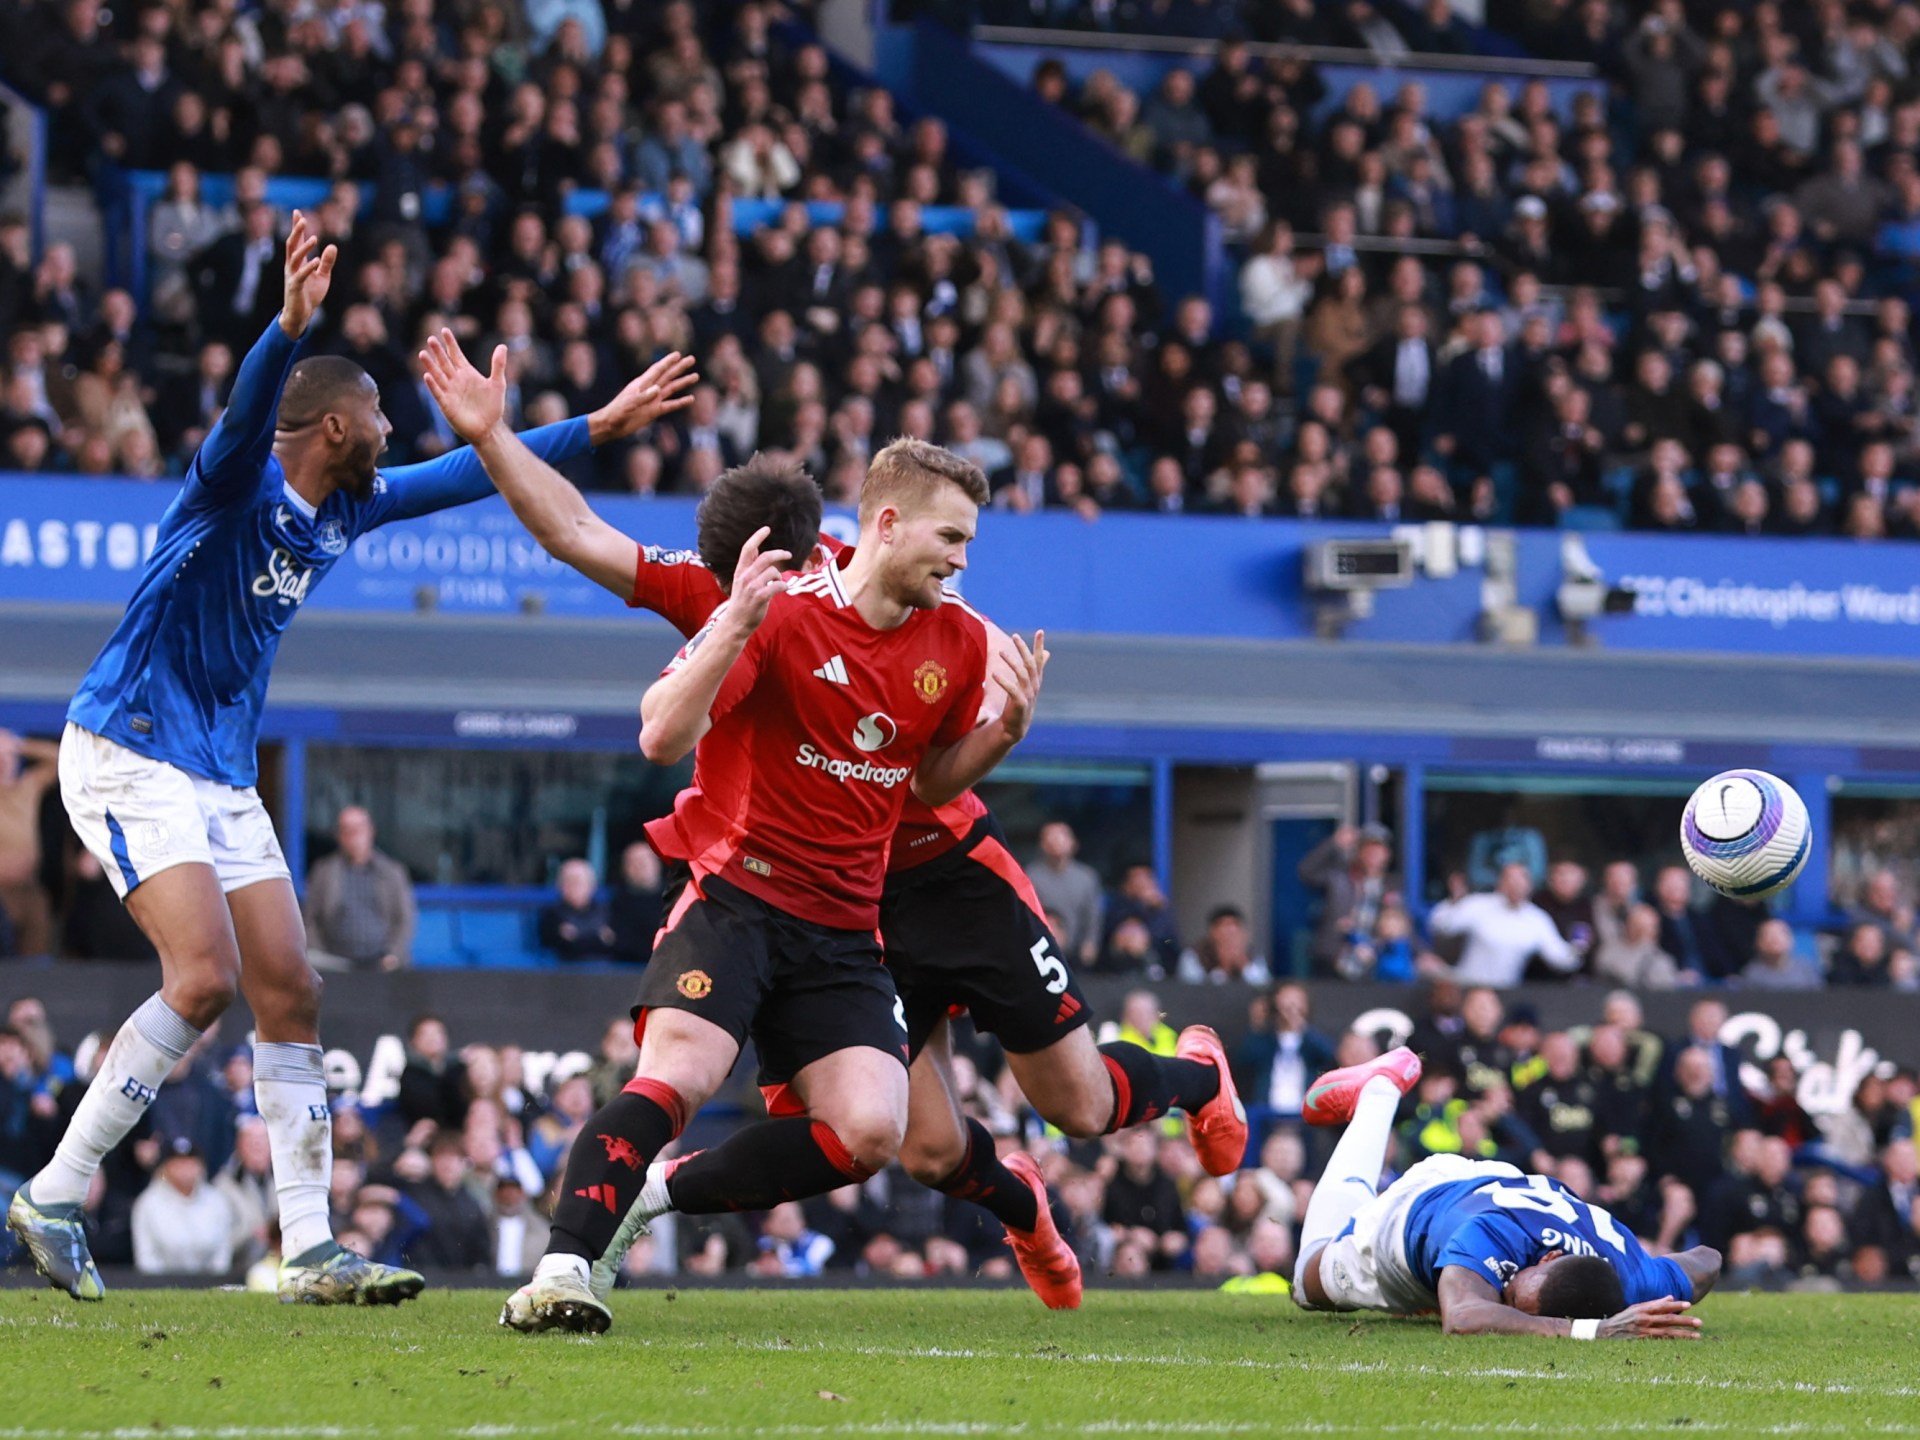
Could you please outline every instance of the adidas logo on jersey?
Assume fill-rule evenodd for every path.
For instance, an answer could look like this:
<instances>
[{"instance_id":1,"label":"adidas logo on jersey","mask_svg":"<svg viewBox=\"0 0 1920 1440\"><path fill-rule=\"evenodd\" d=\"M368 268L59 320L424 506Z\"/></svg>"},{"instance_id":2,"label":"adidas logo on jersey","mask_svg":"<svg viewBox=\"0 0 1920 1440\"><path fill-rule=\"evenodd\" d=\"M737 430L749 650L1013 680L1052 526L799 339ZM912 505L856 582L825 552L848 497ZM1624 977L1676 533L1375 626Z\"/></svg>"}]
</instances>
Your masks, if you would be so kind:
<instances>
[{"instance_id":1,"label":"adidas logo on jersey","mask_svg":"<svg viewBox=\"0 0 1920 1440\"><path fill-rule=\"evenodd\" d=\"M836 653L822 665L811 672L814 676L838 685L850 685L850 680L843 657Z\"/></svg>"}]
</instances>

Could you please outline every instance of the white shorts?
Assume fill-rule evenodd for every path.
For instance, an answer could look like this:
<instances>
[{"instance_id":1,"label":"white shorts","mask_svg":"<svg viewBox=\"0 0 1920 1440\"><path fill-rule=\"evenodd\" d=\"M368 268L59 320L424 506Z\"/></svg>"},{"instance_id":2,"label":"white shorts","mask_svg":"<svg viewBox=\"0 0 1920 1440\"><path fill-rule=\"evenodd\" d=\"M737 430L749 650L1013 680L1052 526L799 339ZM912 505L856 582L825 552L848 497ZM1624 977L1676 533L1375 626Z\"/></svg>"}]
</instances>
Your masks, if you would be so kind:
<instances>
[{"instance_id":1,"label":"white shorts","mask_svg":"<svg viewBox=\"0 0 1920 1440\"><path fill-rule=\"evenodd\" d=\"M1321 1287L1336 1310L1368 1309L1397 1314L1415 1314L1437 1309L1437 1295L1413 1275L1405 1252L1405 1227L1414 1201L1429 1189L1466 1179L1521 1178L1522 1172L1506 1162L1475 1160L1455 1155L1436 1155L1419 1162L1355 1213L1348 1233L1301 1257L1301 1270L1313 1252L1321 1254L1319 1275ZM1297 1303L1307 1308L1305 1291L1297 1276L1293 1291Z\"/></svg>"},{"instance_id":2,"label":"white shorts","mask_svg":"<svg viewBox=\"0 0 1920 1440\"><path fill-rule=\"evenodd\" d=\"M59 757L61 792L70 820L88 850L97 858L121 899L152 875L180 864L198 863L212 866L224 893L267 879L291 879L274 827L255 789L240 789L189 774L168 763L144 756L70 722L64 730Z\"/></svg>"}]
</instances>

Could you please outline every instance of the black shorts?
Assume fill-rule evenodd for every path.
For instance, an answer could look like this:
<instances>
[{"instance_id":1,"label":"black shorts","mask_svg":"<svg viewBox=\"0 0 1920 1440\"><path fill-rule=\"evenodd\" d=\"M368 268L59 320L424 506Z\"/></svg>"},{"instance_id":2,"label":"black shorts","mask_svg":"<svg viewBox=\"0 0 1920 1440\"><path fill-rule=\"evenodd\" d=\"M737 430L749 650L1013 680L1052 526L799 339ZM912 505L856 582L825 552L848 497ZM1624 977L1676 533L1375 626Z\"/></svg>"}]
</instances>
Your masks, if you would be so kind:
<instances>
[{"instance_id":1,"label":"black shorts","mask_svg":"<svg viewBox=\"0 0 1920 1440\"><path fill-rule=\"evenodd\" d=\"M955 1005L967 1008L978 1030L994 1035L1005 1050L1021 1055L1041 1050L1090 1021L1086 999L1050 931L1030 882L1008 849L996 819L981 816L965 844L924 864L889 877L881 901L881 932L888 964L904 1003L910 1051L916 1056L934 1027Z\"/></svg>"},{"instance_id":2,"label":"black shorts","mask_svg":"<svg viewBox=\"0 0 1920 1440\"><path fill-rule=\"evenodd\" d=\"M811 1062L847 1048L865 1045L907 1060L907 1048L900 1003L875 933L826 927L804 921L722 879L709 878L695 891L682 867L665 896L668 918L656 941L634 1010L637 1040L644 1029L646 1012L664 1008L682 1010L721 1026L740 1044L752 1038L760 1060L762 1085L785 1083Z\"/></svg>"}]
</instances>

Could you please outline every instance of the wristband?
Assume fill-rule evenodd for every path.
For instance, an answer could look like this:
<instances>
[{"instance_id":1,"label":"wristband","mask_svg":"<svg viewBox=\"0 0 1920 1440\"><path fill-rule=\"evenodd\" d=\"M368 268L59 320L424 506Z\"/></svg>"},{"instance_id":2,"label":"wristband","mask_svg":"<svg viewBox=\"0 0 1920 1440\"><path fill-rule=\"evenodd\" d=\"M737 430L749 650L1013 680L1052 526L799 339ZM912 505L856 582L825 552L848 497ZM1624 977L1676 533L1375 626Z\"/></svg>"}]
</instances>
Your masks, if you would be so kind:
<instances>
[{"instance_id":1,"label":"wristband","mask_svg":"<svg viewBox=\"0 0 1920 1440\"><path fill-rule=\"evenodd\" d=\"M1597 1340L1600 1321L1593 1318L1571 1320L1570 1338L1578 1340Z\"/></svg>"}]
</instances>

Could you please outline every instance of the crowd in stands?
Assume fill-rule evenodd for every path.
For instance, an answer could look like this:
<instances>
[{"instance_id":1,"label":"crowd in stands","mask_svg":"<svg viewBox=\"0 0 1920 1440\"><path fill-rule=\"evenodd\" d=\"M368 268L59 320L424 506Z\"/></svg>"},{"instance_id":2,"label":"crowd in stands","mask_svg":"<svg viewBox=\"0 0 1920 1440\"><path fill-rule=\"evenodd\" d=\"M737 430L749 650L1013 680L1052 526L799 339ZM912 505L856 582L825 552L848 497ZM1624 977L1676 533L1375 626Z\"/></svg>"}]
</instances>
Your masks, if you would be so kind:
<instances>
[{"instance_id":1,"label":"crowd in stands","mask_svg":"<svg viewBox=\"0 0 1920 1440\"><path fill-rule=\"evenodd\" d=\"M1389 1165L1400 1170L1433 1153L1502 1159L1557 1178L1662 1250L1704 1241L1725 1251L1735 1284L1920 1280L1920 1187L1915 1180L1916 1074L1909 1066L1867 1076L1848 1100L1800 1102L1800 1077L1784 1055L1759 1068L1719 1041L1727 1007L1710 998L1691 1006L1684 1035L1655 1034L1630 992L1594 993L1592 1023L1549 1032L1524 1004L1508 1009L1496 992L1437 979L1408 1008L1426 1076L1403 1104ZM596 1056L532 1059L514 1045L456 1041L439 1018L421 1015L408 1027L405 1065L378 1105L349 1089L334 1096L333 1226L344 1243L380 1259L475 1275L526 1275L541 1252L558 1172L582 1123L629 1076L637 1054L626 1018L610 1021ZM1215 1284L1258 1274L1287 1275L1326 1136L1297 1124L1305 1089L1321 1070L1377 1054L1379 1036L1316 1030L1303 985L1256 990L1244 1033L1228 1039L1255 1131L1243 1169L1220 1181L1202 1174L1177 1120L1150 1123L1101 1141L1071 1142L1049 1132L1029 1110L991 1044L963 1044L954 1069L965 1105L1007 1147L1033 1152L1051 1184L1056 1217L1091 1276L1177 1275ZM214 1031L180 1064L134 1135L111 1154L86 1203L99 1261L155 1273L269 1277L277 1239L269 1147L252 1103L249 1047ZM628 1262L631 1275L1012 1276L1000 1229L984 1211L919 1187L895 1167L859 1186L764 1213L674 1218L656 1225ZM0 1027L0 1190L45 1162L107 1036L89 1035L74 1056L58 1044L38 999L14 998ZM1175 1033L1154 991L1135 989L1101 1032L1171 1052Z\"/></svg>"},{"instance_id":2,"label":"crowd in stands","mask_svg":"<svg viewBox=\"0 0 1920 1440\"><path fill-rule=\"evenodd\" d=\"M1296 51L1251 56L1243 36L1390 51L1448 48L1449 7L1356 4L1138 6L1145 30L1181 30L1176 11L1223 41L1212 60L1173 67L1147 96L1099 69L1075 85L1059 61L1042 62L1032 84L1110 143L1209 205L1242 255L1238 288L1251 354L1217 343L1179 373L1184 429L1209 454L1190 477L1248 512L1395 519L1472 518L1547 524L1621 510L1633 529L1920 538L1920 458L1911 291L1920 225L1920 99L1910 81L1918 28L1898 10L1865 6L1609 4L1525 8L1517 26L1539 53L1593 61L1601 79L1558 110L1546 84L1488 82L1466 114L1439 116L1418 78L1385 93L1363 80L1335 99L1318 68ZM1057 19L1106 17L1128 6L1035 6ZM1259 424L1276 394L1286 423ZM1253 417L1241 401L1259 378Z\"/></svg>"},{"instance_id":3,"label":"crowd in stands","mask_svg":"<svg viewBox=\"0 0 1920 1440\"><path fill-rule=\"evenodd\" d=\"M1037 17L1220 32L1218 55L1138 96L1103 71L1074 86L1056 63L1035 72L1037 90L1216 209L1242 261L1236 315L1161 288L1145 256L1056 212L1036 238L1016 239L991 171L959 165L938 120L903 121L885 88L844 84L826 53L762 3L407 4L343 9L279 0L252 9L198 0L128 6L36 0L0 21L0 66L53 114L55 175L98 177L108 165L166 170L167 192L149 211L147 295L97 289L62 243L34 261L21 219L0 219L1 465L12 470L178 475L223 403L238 358L275 311L286 213L266 197L280 175L334 181L314 220L344 254L316 344L356 358L383 384L395 462L432 455L454 443L411 358L426 330L449 324L471 349L509 345L514 419L527 424L585 412L668 348L697 353L705 380L693 407L639 442L572 463L585 489L692 493L757 447L803 459L835 501L854 499L875 442L902 433L939 439L983 464L1000 507L1540 523L1618 512L1647 530L1920 535L1920 428L1907 283L1920 248L1920 106L1907 85L1916 26L1830 0L1808 7L1585 4L1507 25L1537 50L1595 59L1603 79L1557 112L1545 84L1488 84L1468 114L1442 119L1413 79L1387 97L1361 82L1330 105L1326 79L1299 53L1255 59L1237 35L1445 49L1446 6L1034 5ZM735 226L747 200L782 202L769 224ZM959 229L931 234L926 214L956 206ZM232 200L207 198L214 175L232 177ZM1444 255L1405 254L1408 240L1443 242Z\"/></svg>"}]
</instances>

